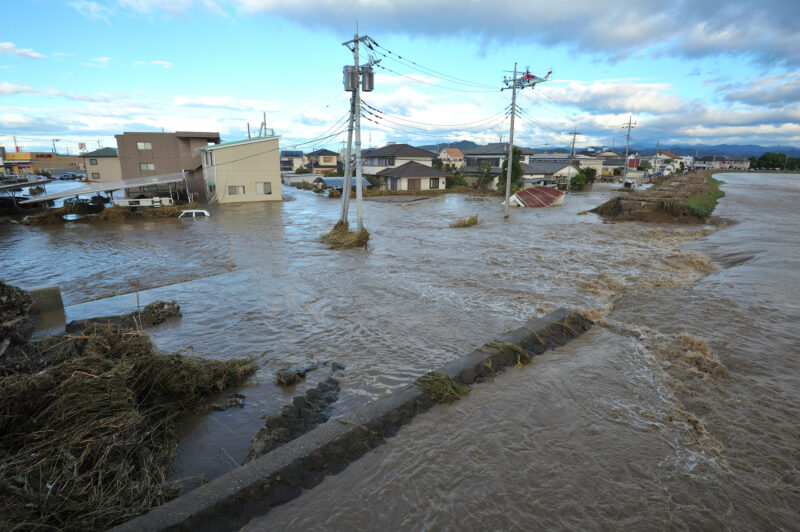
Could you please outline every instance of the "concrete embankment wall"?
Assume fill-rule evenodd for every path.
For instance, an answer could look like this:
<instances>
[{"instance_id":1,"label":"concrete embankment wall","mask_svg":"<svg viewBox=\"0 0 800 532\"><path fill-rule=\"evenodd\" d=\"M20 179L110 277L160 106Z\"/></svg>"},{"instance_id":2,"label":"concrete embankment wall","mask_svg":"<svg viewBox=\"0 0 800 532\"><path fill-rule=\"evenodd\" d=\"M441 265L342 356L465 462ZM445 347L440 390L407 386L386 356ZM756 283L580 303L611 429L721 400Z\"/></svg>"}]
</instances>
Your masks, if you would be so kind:
<instances>
[{"instance_id":1,"label":"concrete embankment wall","mask_svg":"<svg viewBox=\"0 0 800 532\"><path fill-rule=\"evenodd\" d=\"M237 530L255 516L265 514L271 507L287 502L320 482L326 474L335 474L395 433L418 413L435 405L427 393L413 385L355 409L340 418L332 420L217 479L146 514L116 527L113 531L160 531ZM498 340L521 348L533 357L549 349L565 344L592 326L592 322L581 315L564 309L560 309L542 318L532 320ZM439 370L462 384L481 382L505 367L519 363L518 355L510 351L492 348L490 343Z\"/></svg>"}]
</instances>

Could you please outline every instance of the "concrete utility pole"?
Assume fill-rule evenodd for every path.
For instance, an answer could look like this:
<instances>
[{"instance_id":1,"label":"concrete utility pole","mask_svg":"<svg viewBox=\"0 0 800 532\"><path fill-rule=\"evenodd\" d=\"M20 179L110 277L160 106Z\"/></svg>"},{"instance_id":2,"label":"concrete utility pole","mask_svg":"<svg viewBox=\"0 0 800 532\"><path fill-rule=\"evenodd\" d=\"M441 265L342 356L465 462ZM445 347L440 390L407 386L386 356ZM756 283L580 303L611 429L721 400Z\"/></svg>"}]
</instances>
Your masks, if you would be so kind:
<instances>
[{"instance_id":1,"label":"concrete utility pole","mask_svg":"<svg viewBox=\"0 0 800 532\"><path fill-rule=\"evenodd\" d=\"M576 126L573 131L573 136L570 154L569 159L567 174L566 187L566 191L569 192L570 182L570 175L569 175L573 160L576 136L578 134L582 133L578 132Z\"/></svg>"},{"instance_id":2,"label":"concrete utility pole","mask_svg":"<svg viewBox=\"0 0 800 532\"><path fill-rule=\"evenodd\" d=\"M627 124L623 124L622 129L627 128L626 152L625 157L624 165L623 180L627 178L628 168L629 166L628 159L630 143L631 128L636 127L636 123L632 121L632 116L629 116L629 120Z\"/></svg>"},{"instance_id":3,"label":"concrete utility pole","mask_svg":"<svg viewBox=\"0 0 800 532\"><path fill-rule=\"evenodd\" d=\"M657 140L657 143L655 157L655 162L653 168L654 173L658 172L659 162L659 150L660 140Z\"/></svg>"},{"instance_id":4,"label":"concrete utility pole","mask_svg":"<svg viewBox=\"0 0 800 532\"><path fill-rule=\"evenodd\" d=\"M60 141L60 139L54 139L56 138L52 139L53 147L53 153L55 154L57 153L56 146L56 142Z\"/></svg>"},{"instance_id":5,"label":"concrete utility pole","mask_svg":"<svg viewBox=\"0 0 800 532\"><path fill-rule=\"evenodd\" d=\"M509 219L509 207L510 193L511 177L513 161L513 145L514 123L516 108L516 98L517 86L521 90L527 87L535 88L536 85L541 82L549 81L550 72L543 78L526 74L518 79L517 76L517 64L515 61L514 71L514 75L512 79L503 78L506 86L503 90L510 88L512 89L512 99L510 119L510 131L507 161L507 177L505 199L505 210L504 219Z\"/></svg>"},{"instance_id":6,"label":"concrete utility pole","mask_svg":"<svg viewBox=\"0 0 800 532\"><path fill-rule=\"evenodd\" d=\"M359 63L359 43L372 41L369 36L359 36L357 32L352 40L341 43L354 53L354 65L352 71L346 66L344 70L344 82L346 91L352 92L353 104L351 114L351 119L354 123L355 137L355 165L357 212L357 231L361 231L364 227L363 222L362 183L361 142L360 112L361 108L361 90L369 91L373 90L374 78L371 65L377 63L371 59L363 68ZM348 197L350 183L346 183Z\"/></svg>"},{"instance_id":7,"label":"concrete utility pole","mask_svg":"<svg viewBox=\"0 0 800 532\"><path fill-rule=\"evenodd\" d=\"M350 100L350 113L348 125L348 133L347 144L345 152L345 164L342 194L342 200L340 220L342 223L347 222L348 218L349 202L349 194L352 181L352 173L351 154L353 138L353 133L355 106L355 94L352 94Z\"/></svg>"},{"instance_id":8,"label":"concrete utility pole","mask_svg":"<svg viewBox=\"0 0 800 532\"><path fill-rule=\"evenodd\" d=\"M508 219L509 217L510 190L513 161L513 146L514 124L516 104L516 91L517 83L516 79L517 75L517 64L515 61L514 72L514 81L512 85L512 100L510 120L510 130L507 160L507 171L505 193L505 210L504 219Z\"/></svg>"}]
</instances>

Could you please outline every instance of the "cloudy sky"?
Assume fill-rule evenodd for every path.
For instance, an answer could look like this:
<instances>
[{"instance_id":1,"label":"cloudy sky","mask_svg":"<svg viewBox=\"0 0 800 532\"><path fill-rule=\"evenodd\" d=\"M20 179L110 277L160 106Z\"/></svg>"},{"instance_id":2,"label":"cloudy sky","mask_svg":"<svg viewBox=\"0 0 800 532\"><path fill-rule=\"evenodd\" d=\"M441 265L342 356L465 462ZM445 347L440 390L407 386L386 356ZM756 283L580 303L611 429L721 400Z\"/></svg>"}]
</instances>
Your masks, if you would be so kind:
<instances>
[{"instance_id":1,"label":"cloudy sky","mask_svg":"<svg viewBox=\"0 0 800 532\"><path fill-rule=\"evenodd\" d=\"M552 69L552 81L519 93L521 115L516 124L516 143L532 147L565 145L577 127L577 145L625 146L623 123L633 116L635 144L693 145L726 143L800 146L800 32L795 28L796 0L593 1L511 0L477 1L423 0L84 0L62 1L29 0L5 4L0 39L0 144L13 151L13 134L22 150L51 149L55 138L58 150L76 153L78 141L92 148L115 145L113 135L125 131L219 131L225 141L246 137L248 121L255 130L266 112L267 125L282 137L282 147L339 149L348 102L341 83L341 67L354 59L342 44L358 29L378 42L369 53L382 61L376 69L375 91L364 95L363 142L368 146L396 140L418 144L464 139L485 142L507 140L510 92L498 90L515 62L541 76Z\"/></svg>"}]
</instances>

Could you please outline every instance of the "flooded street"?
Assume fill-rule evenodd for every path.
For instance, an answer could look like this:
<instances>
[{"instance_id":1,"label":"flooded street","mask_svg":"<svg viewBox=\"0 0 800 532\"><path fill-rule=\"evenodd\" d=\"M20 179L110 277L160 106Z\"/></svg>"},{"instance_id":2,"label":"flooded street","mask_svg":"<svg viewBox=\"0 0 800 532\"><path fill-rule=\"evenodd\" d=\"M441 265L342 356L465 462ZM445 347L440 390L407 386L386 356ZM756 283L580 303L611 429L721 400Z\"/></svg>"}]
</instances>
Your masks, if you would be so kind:
<instances>
[{"instance_id":1,"label":"flooded street","mask_svg":"<svg viewBox=\"0 0 800 532\"><path fill-rule=\"evenodd\" d=\"M159 299L179 301L184 316L148 331L160 348L219 358L253 355L260 365L255 386L244 388L245 407L186 419L174 474L189 489L242 463L264 418L330 374L324 365L294 390L285 391L272 384L272 372L291 363L338 361L346 366L333 416L401 387L429 369L439 367L533 318L563 306L585 311L600 324L574 342L474 388L467 399L420 415L395 437L297 499L253 521L247 528L297 530L392 529L669 528L794 528L800 505L800 404L798 241L800 189L794 176L723 174L726 195L715 214L737 222L723 229L604 223L594 214L578 215L615 195L612 187L599 185L589 194L572 194L560 208L514 210L506 223L497 200L456 195L403 204L365 201L365 221L371 235L368 250L331 251L316 240L338 217L339 202L289 188L293 202L215 206L209 220L142 220L121 224L68 224L62 227L0 226L0 248L5 281L25 288L60 284L68 320L123 313ZM449 223L477 213L478 227L451 230Z\"/></svg>"}]
</instances>

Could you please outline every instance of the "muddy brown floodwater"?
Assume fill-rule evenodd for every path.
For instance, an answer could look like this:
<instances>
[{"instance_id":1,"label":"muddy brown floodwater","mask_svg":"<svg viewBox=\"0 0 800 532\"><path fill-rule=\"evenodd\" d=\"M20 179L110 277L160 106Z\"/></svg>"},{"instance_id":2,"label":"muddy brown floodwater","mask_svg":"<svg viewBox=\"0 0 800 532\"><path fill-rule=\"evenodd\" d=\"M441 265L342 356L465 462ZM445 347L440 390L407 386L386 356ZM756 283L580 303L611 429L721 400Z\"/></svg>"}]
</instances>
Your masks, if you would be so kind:
<instances>
[{"instance_id":1,"label":"muddy brown floodwater","mask_svg":"<svg viewBox=\"0 0 800 532\"><path fill-rule=\"evenodd\" d=\"M297 390L282 391L271 383L271 373L286 364L337 360L347 366L332 417L411 382L419 373L439 366L558 306L583 309L601 325L572 343L474 389L464 401L424 413L381 446L297 499L251 522L246 529L324 530L363 529L698 528L794 528L800 517L798 363L800 189L794 176L728 174L717 214L737 221L724 229L603 222L597 215L577 215L614 195L609 186L570 196L561 208L514 210L506 223L496 200L455 195L408 204L365 202L365 218L371 237L368 250L330 251L314 239L336 222L338 202L292 189L289 203L216 207L212 219L149 221L104 226L73 224L58 228L0 226L5 280L23 287L61 284L69 319L121 313L158 299L178 299L185 316L150 331L158 346L217 357L251 354L259 358L258 386L243 389L246 407L185 420L175 475L189 489L230 469L246 457L251 439L268 415L329 374L326 367L316 371ZM451 221L478 213L481 223L469 229L449 229Z\"/></svg>"}]
</instances>

